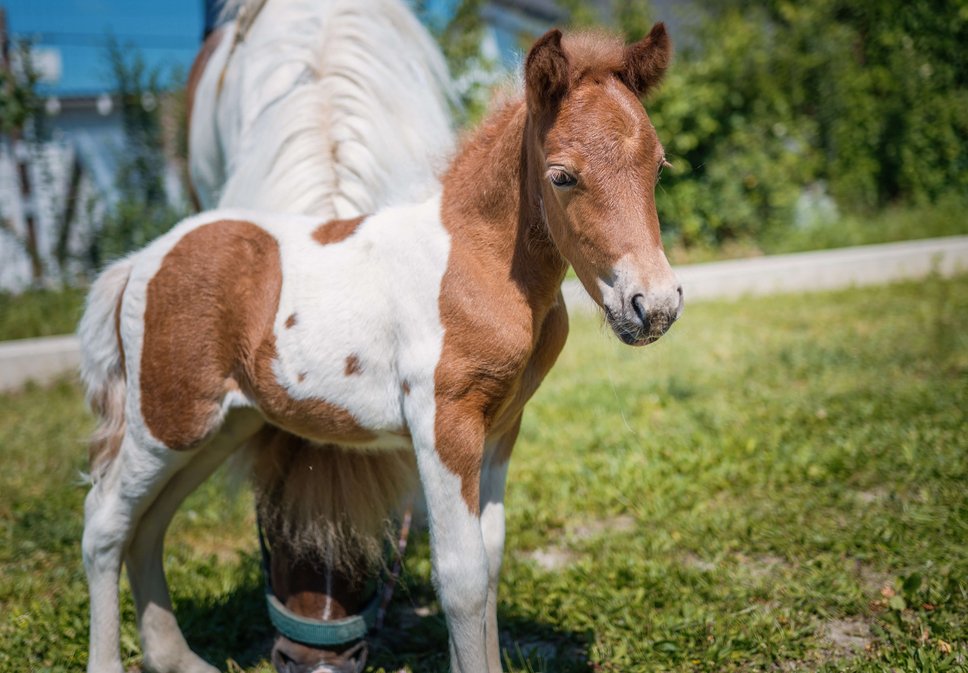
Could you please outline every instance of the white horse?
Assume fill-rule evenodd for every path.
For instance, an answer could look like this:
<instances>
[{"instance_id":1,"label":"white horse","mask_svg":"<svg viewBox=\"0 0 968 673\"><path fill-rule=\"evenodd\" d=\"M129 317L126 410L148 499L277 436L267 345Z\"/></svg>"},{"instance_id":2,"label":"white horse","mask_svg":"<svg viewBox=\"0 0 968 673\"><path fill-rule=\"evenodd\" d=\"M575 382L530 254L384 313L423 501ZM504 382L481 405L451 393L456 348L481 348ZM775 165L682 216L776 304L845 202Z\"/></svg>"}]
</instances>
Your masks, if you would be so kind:
<instances>
[{"instance_id":1,"label":"white horse","mask_svg":"<svg viewBox=\"0 0 968 673\"><path fill-rule=\"evenodd\" d=\"M201 207L244 207L276 212L314 214L328 219L350 217L394 203L418 200L436 189L439 170L445 165L454 143L448 106L452 97L445 63L436 44L401 0L230 0L226 12L239 8L240 17L212 34L198 57L189 81L189 170Z\"/></svg>"}]
</instances>

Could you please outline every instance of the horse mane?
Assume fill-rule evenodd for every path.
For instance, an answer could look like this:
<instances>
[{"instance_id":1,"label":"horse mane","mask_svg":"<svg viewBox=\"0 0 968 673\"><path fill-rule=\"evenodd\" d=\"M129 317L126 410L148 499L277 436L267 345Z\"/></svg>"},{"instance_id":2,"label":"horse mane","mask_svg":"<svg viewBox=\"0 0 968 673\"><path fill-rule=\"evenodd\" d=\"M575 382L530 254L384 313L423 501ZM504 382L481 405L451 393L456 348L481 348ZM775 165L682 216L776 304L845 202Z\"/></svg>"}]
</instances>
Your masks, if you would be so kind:
<instances>
[{"instance_id":1,"label":"horse mane","mask_svg":"<svg viewBox=\"0 0 968 673\"><path fill-rule=\"evenodd\" d=\"M372 212L389 204L422 200L436 188L438 175L453 147L449 108L454 99L446 66L434 41L401 0L268 0L259 16L273 14L273 21L256 21L243 43L246 50L259 55L258 70L245 72L245 87L257 92L260 108L244 118L248 141L224 188L220 203L341 218ZM256 7L261 0L228 0L222 12L232 14L244 6ZM275 97L266 93L277 91L280 71L295 79L288 90Z\"/></svg>"}]
</instances>

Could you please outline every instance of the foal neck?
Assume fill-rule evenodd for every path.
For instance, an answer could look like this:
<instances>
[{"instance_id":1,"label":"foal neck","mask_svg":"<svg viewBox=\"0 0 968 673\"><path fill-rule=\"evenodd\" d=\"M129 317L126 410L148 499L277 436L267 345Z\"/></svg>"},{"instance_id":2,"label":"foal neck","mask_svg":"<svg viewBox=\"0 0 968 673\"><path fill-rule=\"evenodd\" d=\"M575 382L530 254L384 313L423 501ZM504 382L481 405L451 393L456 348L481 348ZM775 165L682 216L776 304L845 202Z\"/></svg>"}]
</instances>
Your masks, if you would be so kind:
<instances>
[{"instance_id":1,"label":"foal neck","mask_svg":"<svg viewBox=\"0 0 968 673\"><path fill-rule=\"evenodd\" d=\"M451 231L452 245L467 245L476 262L483 263L484 257L512 282L526 299L533 312L543 315L556 300L568 264L552 241L548 232L541 197L541 177L543 173L536 151L537 144L523 101L517 101L491 115L465 143L443 179L442 213L445 225Z\"/></svg>"}]
</instances>

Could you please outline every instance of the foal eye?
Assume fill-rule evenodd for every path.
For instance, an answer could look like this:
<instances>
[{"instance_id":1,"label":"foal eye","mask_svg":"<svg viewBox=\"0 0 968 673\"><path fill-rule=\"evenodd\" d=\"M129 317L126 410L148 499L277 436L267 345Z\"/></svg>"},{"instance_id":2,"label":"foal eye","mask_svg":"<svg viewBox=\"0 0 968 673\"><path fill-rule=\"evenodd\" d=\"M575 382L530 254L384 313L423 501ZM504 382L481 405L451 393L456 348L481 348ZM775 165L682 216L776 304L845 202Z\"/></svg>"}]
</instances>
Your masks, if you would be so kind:
<instances>
[{"instance_id":1,"label":"foal eye","mask_svg":"<svg viewBox=\"0 0 968 673\"><path fill-rule=\"evenodd\" d=\"M573 187L577 184L577 178L562 169L551 169L548 175L550 180L555 187L561 189L565 189Z\"/></svg>"}]
</instances>

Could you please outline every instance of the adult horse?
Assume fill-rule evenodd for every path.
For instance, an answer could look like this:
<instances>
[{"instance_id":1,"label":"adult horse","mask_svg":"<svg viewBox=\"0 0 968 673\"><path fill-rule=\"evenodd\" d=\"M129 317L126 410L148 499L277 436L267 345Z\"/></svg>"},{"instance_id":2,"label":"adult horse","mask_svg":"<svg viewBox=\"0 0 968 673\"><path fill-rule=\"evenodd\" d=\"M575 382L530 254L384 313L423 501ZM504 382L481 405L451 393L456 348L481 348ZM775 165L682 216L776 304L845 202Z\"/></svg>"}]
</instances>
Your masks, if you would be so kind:
<instances>
[{"instance_id":1,"label":"adult horse","mask_svg":"<svg viewBox=\"0 0 968 673\"><path fill-rule=\"evenodd\" d=\"M354 217L391 204L419 200L437 187L438 172L454 145L448 110L449 86L446 68L437 46L401 0L248 0L231 2L225 11L238 17L208 37L190 73L188 91L190 173L198 205L244 207L274 212L311 214L325 219ZM271 427L249 441L258 509L270 552L268 609L281 634L273 645L272 661L280 671L327 662L332 670L356 670L366 654L353 645L365 634L376 598L366 578L375 575L389 518L411 496L415 483L412 455L399 451L363 455L335 445L324 447Z\"/></svg>"},{"instance_id":2,"label":"adult horse","mask_svg":"<svg viewBox=\"0 0 968 673\"><path fill-rule=\"evenodd\" d=\"M662 249L653 191L665 155L639 98L658 83L669 61L670 43L661 23L630 47L601 34L579 34L565 40L554 30L536 42L525 63L525 95L493 113L465 144L445 175L442 192L417 205L384 208L372 216L322 222L317 218L221 209L189 219L140 252L111 266L94 285L81 326L83 378L102 423L92 451L94 485L86 500L83 550L92 606L89 672L120 673L118 574L123 559L128 567L147 661L157 671L211 671L189 650L171 614L157 548L169 513L195 482L268 424L322 445L334 442L359 452L405 451L413 455L427 502L435 583L449 629L452 670L462 673L500 672L496 592L504 544L503 496L507 467L524 407L564 347L568 322L559 287L570 264L620 340L631 345L651 344L669 328L682 311L682 292Z\"/></svg>"}]
</instances>

